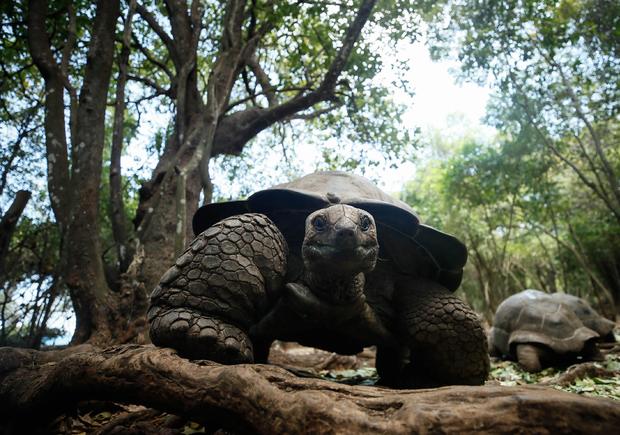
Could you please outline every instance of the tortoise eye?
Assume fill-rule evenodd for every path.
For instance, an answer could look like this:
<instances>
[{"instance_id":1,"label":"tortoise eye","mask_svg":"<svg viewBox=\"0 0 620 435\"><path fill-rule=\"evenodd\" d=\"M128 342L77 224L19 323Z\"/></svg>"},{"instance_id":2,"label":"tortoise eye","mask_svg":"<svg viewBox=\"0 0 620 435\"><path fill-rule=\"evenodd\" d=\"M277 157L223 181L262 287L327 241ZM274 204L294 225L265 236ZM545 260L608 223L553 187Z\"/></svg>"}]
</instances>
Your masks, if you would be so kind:
<instances>
[{"instance_id":1,"label":"tortoise eye","mask_svg":"<svg viewBox=\"0 0 620 435\"><path fill-rule=\"evenodd\" d=\"M323 216L319 215L313 219L312 224L315 229L316 230L320 232L325 230L327 226L327 222L325 218Z\"/></svg>"},{"instance_id":2,"label":"tortoise eye","mask_svg":"<svg viewBox=\"0 0 620 435\"><path fill-rule=\"evenodd\" d=\"M361 227L362 231L366 231L370 228L371 224L371 221L369 217L365 215L364 214L361 218L360 223L360 229Z\"/></svg>"}]
</instances>

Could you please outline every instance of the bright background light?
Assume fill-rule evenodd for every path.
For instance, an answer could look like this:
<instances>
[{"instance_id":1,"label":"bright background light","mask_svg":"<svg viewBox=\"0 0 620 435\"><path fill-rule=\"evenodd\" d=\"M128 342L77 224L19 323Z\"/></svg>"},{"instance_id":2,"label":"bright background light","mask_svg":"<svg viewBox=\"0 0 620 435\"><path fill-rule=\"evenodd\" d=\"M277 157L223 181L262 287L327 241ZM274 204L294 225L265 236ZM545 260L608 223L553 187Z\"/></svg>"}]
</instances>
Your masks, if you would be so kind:
<instances>
[{"instance_id":1,"label":"bright background light","mask_svg":"<svg viewBox=\"0 0 620 435\"><path fill-rule=\"evenodd\" d=\"M432 61L424 39L413 44L401 43L393 59L386 57L385 62L386 68L374 80L388 87L397 79L403 78L409 82L415 93L413 97L401 90L394 89L393 98L395 102L404 105L407 109L403 117L404 125L411 129L420 128L422 144L429 142L431 136L439 134L445 138L456 139L474 131L481 137L491 137L495 131L481 122L491 90L471 83L458 83L452 70L458 70L459 62L450 60ZM283 148L264 149L260 135L245 148L252 156L252 167L244 171L245 177L254 180L253 192L290 179L290 174L314 172L324 158L316 145L302 140L284 153ZM137 136L128 147L122 161L123 172L137 174L142 178L148 179L157 162L157 156L146 152L147 145L159 129L165 128L172 114L155 105L143 106ZM400 191L406 181L412 178L418 165L423 163L418 159L424 156L425 151L423 146L415 159L392 168L388 164L365 168L365 175L377 182L381 188L393 193ZM229 180L216 161L212 165L212 180L220 197L234 199L248 194L248 187L235 180ZM397 69L395 59L406 59L411 69L404 72ZM374 158L382 159L379 151L369 153Z\"/></svg>"},{"instance_id":2,"label":"bright background light","mask_svg":"<svg viewBox=\"0 0 620 435\"><path fill-rule=\"evenodd\" d=\"M474 131L481 137L490 137L495 133L494 129L482 123L491 89L475 84L458 82L455 73L459 68L459 62L452 60L433 61L423 39L413 44L401 45L397 57L406 60L411 67L406 76L416 94L412 97L401 91L394 94L395 102L404 104L408 108L403 117L405 125L420 127L423 144L429 141L429 136L439 132L442 137L456 139ZM382 168L383 188L389 192L399 192L406 181L412 178L419 161L405 163L397 168ZM377 78L387 84L393 81L398 72L388 68Z\"/></svg>"}]
</instances>

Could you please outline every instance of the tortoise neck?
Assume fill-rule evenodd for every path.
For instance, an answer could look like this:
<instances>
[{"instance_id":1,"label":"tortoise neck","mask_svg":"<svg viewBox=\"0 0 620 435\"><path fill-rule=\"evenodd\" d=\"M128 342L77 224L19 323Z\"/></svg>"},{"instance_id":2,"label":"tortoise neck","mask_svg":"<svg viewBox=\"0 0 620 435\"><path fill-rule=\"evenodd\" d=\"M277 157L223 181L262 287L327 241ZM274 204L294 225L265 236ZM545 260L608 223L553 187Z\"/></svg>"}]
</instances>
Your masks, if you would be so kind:
<instances>
[{"instance_id":1,"label":"tortoise neck","mask_svg":"<svg viewBox=\"0 0 620 435\"><path fill-rule=\"evenodd\" d=\"M318 298L332 303L339 304L349 303L364 297L365 276L362 272L351 276L337 276L327 273L322 274L314 271L304 270L302 280Z\"/></svg>"}]
</instances>

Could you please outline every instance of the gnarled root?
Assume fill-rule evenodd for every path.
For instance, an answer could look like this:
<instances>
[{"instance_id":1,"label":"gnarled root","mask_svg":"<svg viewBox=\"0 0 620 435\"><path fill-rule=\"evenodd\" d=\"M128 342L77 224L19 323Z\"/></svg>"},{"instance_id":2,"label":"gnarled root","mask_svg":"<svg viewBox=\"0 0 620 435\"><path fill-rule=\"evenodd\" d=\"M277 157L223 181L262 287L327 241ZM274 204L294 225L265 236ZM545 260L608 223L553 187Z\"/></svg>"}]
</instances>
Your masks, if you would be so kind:
<instances>
[{"instance_id":1,"label":"gnarled root","mask_svg":"<svg viewBox=\"0 0 620 435\"><path fill-rule=\"evenodd\" d=\"M577 433L604 434L615 433L620 425L620 406L610 399L594 399L543 387L456 386L427 390L393 390L376 387L348 386L322 380L298 378L280 368L264 365L244 365L226 366L205 362L194 363L175 355L170 349L160 349L150 346L122 346L114 348L78 353L51 364L31 365L31 357L20 367L0 371L0 426L12 423L21 430L16 433L34 433L25 425L41 423L85 400L111 400L115 402L139 404L185 417L212 427L223 427L238 431L263 434L282 433L335 433L348 434L371 433L394 434L427 433L492 434L501 433ZM0 362L4 360L2 355L5 349L0 349Z\"/></svg>"}]
</instances>

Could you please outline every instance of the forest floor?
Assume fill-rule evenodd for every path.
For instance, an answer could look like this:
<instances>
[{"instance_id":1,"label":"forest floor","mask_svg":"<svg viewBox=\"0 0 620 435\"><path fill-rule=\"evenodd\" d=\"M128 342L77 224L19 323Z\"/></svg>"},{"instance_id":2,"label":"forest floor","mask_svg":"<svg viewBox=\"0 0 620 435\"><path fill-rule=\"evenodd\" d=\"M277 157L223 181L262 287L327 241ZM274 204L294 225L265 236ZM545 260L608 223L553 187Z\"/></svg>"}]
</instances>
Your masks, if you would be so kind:
<instances>
[{"instance_id":1,"label":"forest floor","mask_svg":"<svg viewBox=\"0 0 620 435\"><path fill-rule=\"evenodd\" d=\"M491 370L487 385L513 386L535 384L548 386L569 392L592 397L604 397L620 401L620 339L615 343L606 343L601 346L603 361L588 361L580 362L564 368L547 368L537 373L530 373L524 370L515 362L491 357ZM298 345L294 343L275 344L270 357L271 361L286 368L300 376L316 377L352 385L374 385L378 379L374 364L374 350L370 348L355 356L344 356Z\"/></svg>"},{"instance_id":2,"label":"forest floor","mask_svg":"<svg viewBox=\"0 0 620 435\"><path fill-rule=\"evenodd\" d=\"M594 362L581 362L565 368L548 368L538 373L529 373L521 369L517 363L491 358L491 374L486 385L518 386L531 384L548 386L576 394L593 397L602 397L620 401L620 335L616 334L617 343L609 343L601 345L603 360ZM141 434L146 433L167 434L192 434L213 433L222 435L231 433L187 420L180 417L137 406L112 403L90 402L81 404L75 413L62 415L56 419L50 427L50 433L79 435L84 434L114 434L118 433ZM374 385L378 378L374 367L375 357L374 349L370 348L355 356L344 356L298 345L294 343L282 343L276 342L270 352L270 362L285 368L298 376L324 379L350 385Z\"/></svg>"}]
</instances>

